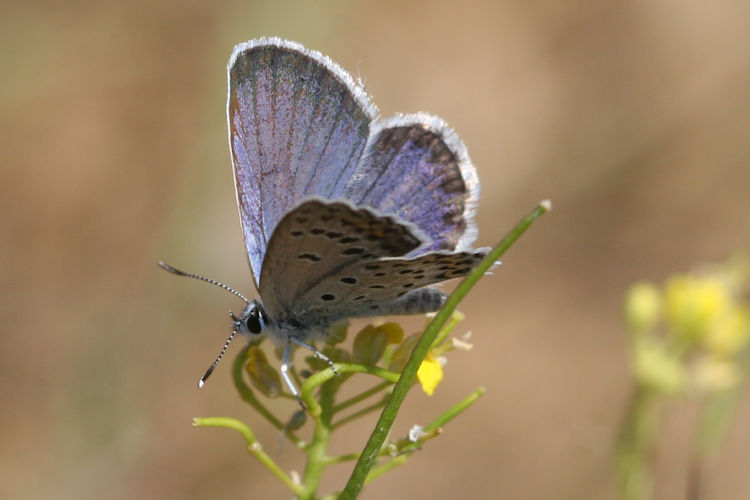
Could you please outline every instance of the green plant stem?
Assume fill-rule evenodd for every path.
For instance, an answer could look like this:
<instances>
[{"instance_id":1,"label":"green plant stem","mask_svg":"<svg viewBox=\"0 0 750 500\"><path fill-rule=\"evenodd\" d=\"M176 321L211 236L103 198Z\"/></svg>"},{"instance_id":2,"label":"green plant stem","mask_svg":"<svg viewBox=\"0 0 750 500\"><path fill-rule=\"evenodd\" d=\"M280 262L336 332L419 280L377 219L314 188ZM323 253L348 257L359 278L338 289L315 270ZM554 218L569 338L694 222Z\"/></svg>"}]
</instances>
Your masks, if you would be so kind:
<instances>
[{"instance_id":1,"label":"green plant stem","mask_svg":"<svg viewBox=\"0 0 750 500\"><path fill-rule=\"evenodd\" d=\"M360 454L357 452L351 453L326 458L326 464L328 465L346 462L351 461L358 459Z\"/></svg>"},{"instance_id":2,"label":"green plant stem","mask_svg":"<svg viewBox=\"0 0 750 500\"><path fill-rule=\"evenodd\" d=\"M342 426L363 416L377 410L381 408L386 404L387 400L387 395L386 394L382 400L372 404L353 413L342 418L333 424L332 429L337 429Z\"/></svg>"},{"instance_id":3,"label":"green plant stem","mask_svg":"<svg viewBox=\"0 0 750 500\"><path fill-rule=\"evenodd\" d=\"M204 418L195 418L193 422L193 426L212 427L226 427L237 431L244 437L248 452L258 459L266 468L286 485L295 495L299 496L303 493L303 489L299 485L295 484L289 476L264 452L260 443L256 440L253 432L246 424L236 419L224 417L208 417Z\"/></svg>"},{"instance_id":4,"label":"green plant stem","mask_svg":"<svg viewBox=\"0 0 750 500\"><path fill-rule=\"evenodd\" d=\"M463 279L430 323L414 349L375 427L340 496L340 500L352 500L357 497L369 475L369 472L375 463L379 452L391 428L403 400L414 382L419 367L439 332L450 318L458 305L470 290L527 229L538 217L549 211L549 201L544 201L538 205L510 231L508 235L486 256L484 260Z\"/></svg>"},{"instance_id":5,"label":"green plant stem","mask_svg":"<svg viewBox=\"0 0 750 500\"><path fill-rule=\"evenodd\" d=\"M360 402L361 401L381 392L387 388L393 385L393 383L388 381L384 381L371 388L334 406L332 410L334 414L339 412Z\"/></svg>"},{"instance_id":6,"label":"green plant stem","mask_svg":"<svg viewBox=\"0 0 750 500\"><path fill-rule=\"evenodd\" d=\"M427 425L424 428L426 432L431 431L443 426L447 423L455 418L473 404L481 397L485 394L486 390L484 387L479 387L460 402L452 407Z\"/></svg>"},{"instance_id":7,"label":"green plant stem","mask_svg":"<svg viewBox=\"0 0 750 500\"><path fill-rule=\"evenodd\" d=\"M619 493L622 500L646 500L652 497L653 483L650 460L654 444L659 413L659 394L644 386L639 385L634 392L626 415L620 430L615 455Z\"/></svg>"},{"instance_id":8,"label":"green plant stem","mask_svg":"<svg viewBox=\"0 0 750 500\"><path fill-rule=\"evenodd\" d=\"M308 409L308 414L314 417L319 416L322 410L321 406L316 399L313 394L314 389L337 376L331 368L326 368L310 376L301 386L301 397L306 404ZM348 373L366 373L377 376L390 383L395 383L399 378L399 374L386 370L382 368L355 363L335 363L334 366L338 374L342 375Z\"/></svg>"},{"instance_id":9,"label":"green plant stem","mask_svg":"<svg viewBox=\"0 0 750 500\"><path fill-rule=\"evenodd\" d=\"M436 430L455 418L480 398L486 391L482 386L474 391L460 402L452 407L437 418L424 427L424 431L427 436L416 443L410 443L406 446L399 448L397 452L409 451L418 447L425 441L434 436ZM327 464L334 464L358 459L361 453L350 453L333 457L328 457ZM389 454L388 448L382 448L380 454L382 456ZM341 423L337 423L332 426L334 430Z\"/></svg>"},{"instance_id":10,"label":"green plant stem","mask_svg":"<svg viewBox=\"0 0 750 500\"><path fill-rule=\"evenodd\" d=\"M243 370L244 364L247 358L246 356L247 348L244 348L235 358L232 365L232 376L235 387L243 401L247 402L251 406L272 425L278 429L285 432L286 435L298 448L303 449L307 446L305 442L299 438L296 434L289 430L285 430L285 425L272 414L255 396L253 391L245 382L243 376Z\"/></svg>"},{"instance_id":11,"label":"green plant stem","mask_svg":"<svg viewBox=\"0 0 750 500\"><path fill-rule=\"evenodd\" d=\"M404 464L408 461L409 455L400 455L387 462L381 466L377 468L372 469L365 480L365 483L368 483L379 477L385 473L399 466Z\"/></svg>"},{"instance_id":12,"label":"green plant stem","mask_svg":"<svg viewBox=\"0 0 750 500\"><path fill-rule=\"evenodd\" d=\"M299 500L314 500L324 468L330 463L326 454L331 432L331 425L332 411L335 395L342 380L329 380L322 384L319 396L322 410L318 415L312 416L314 427L314 436L311 444L307 451L307 462L302 481L304 493L299 496Z\"/></svg>"}]
</instances>

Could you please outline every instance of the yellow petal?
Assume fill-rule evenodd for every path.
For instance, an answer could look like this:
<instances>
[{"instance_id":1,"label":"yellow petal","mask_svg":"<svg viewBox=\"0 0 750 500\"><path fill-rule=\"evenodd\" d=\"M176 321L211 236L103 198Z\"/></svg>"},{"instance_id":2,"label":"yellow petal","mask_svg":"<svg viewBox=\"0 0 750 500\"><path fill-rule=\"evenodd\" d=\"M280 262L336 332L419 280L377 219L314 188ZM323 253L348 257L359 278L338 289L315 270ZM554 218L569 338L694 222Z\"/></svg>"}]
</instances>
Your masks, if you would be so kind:
<instances>
[{"instance_id":1,"label":"yellow petal","mask_svg":"<svg viewBox=\"0 0 750 500\"><path fill-rule=\"evenodd\" d=\"M443 378L443 371L442 366L438 360L428 355L423 361L418 369L417 376L423 390L426 394L431 396L434 392L436 388Z\"/></svg>"}]
</instances>

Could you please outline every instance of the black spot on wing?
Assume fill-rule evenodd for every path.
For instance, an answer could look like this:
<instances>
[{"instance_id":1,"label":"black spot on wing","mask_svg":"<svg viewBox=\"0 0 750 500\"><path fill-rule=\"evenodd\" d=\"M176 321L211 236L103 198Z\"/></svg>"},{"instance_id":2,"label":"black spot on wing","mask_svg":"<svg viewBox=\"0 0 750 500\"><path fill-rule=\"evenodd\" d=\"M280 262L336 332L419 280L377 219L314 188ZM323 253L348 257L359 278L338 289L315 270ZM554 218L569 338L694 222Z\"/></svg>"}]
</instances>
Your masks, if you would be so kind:
<instances>
[{"instance_id":1,"label":"black spot on wing","mask_svg":"<svg viewBox=\"0 0 750 500\"><path fill-rule=\"evenodd\" d=\"M299 254L297 258L301 260L307 260L313 262L317 262L321 260L321 258L319 255L309 252L305 252L300 254Z\"/></svg>"}]
</instances>

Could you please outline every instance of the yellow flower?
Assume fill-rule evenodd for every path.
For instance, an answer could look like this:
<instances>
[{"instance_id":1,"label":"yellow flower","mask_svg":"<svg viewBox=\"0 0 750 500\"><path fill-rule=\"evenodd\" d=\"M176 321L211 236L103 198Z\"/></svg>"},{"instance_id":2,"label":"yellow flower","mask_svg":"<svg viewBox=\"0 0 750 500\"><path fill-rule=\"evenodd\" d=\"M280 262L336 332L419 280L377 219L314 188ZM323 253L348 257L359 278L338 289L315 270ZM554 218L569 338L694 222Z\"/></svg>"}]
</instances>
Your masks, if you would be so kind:
<instances>
[{"instance_id":1,"label":"yellow flower","mask_svg":"<svg viewBox=\"0 0 750 500\"><path fill-rule=\"evenodd\" d=\"M666 286L665 303L666 320L670 328L685 341L695 341L704 338L708 333L713 322L730 308L732 299L730 291L723 281L714 277L679 276L670 279Z\"/></svg>"},{"instance_id":2,"label":"yellow flower","mask_svg":"<svg viewBox=\"0 0 750 500\"><path fill-rule=\"evenodd\" d=\"M429 353L422 362L417 372L417 377L421 385L423 390L427 395L431 396L442 379L443 375L442 363L440 362L440 358L437 359L433 358Z\"/></svg>"},{"instance_id":3,"label":"yellow flower","mask_svg":"<svg viewBox=\"0 0 750 500\"><path fill-rule=\"evenodd\" d=\"M747 308L736 305L714 319L705 338L705 342L706 348L716 355L721 356L731 356L735 354L746 345L750 334L750 315Z\"/></svg>"},{"instance_id":4,"label":"yellow flower","mask_svg":"<svg viewBox=\"0 0 750 500\"><path fill-rule=\"evenodd\" d=\"M650 283L641 282L632 286L627 293L625 305L625 317L629 330L633 333L641 333L651 331L655 326L659 319L661 304L661 295L658 287Z\"/></svg>"},{"instance_id":5,"label":"yellow flower","mask_svg":"<svg viewBox=\"0 0 750 500\"><path fill-rule=\"evenodd\" d=\"M452 339L448 340L448 336L459 322L465 318L463 313L455 311L452 317L438 334L417 372L417 377L425 393L431 396L444 377L443 368L446 361L443 354L455 349L469 351L473 346L467 342L469 335L467 334L464 340ZM381 326L393 325L398 326L398 331L394 331L394 339L398 338L399 343L391 354L388 364L388 370L401 373L407 363L412 351L421 337L421 333L411 335L402 342L400 341L403 331L397 324L386 324Z\"/></svg>"}]
</instances>

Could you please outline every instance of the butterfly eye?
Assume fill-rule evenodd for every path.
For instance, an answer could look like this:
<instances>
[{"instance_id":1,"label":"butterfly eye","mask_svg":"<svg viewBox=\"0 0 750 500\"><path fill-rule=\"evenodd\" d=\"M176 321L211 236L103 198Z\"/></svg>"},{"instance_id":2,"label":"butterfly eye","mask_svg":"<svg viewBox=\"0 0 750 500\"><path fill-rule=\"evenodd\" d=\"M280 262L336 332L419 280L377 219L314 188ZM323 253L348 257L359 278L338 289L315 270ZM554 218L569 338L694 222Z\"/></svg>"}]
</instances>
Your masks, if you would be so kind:
<instances>
[{"instance_id":1,"label":"butterfly eye","mask_svg":"<svg viewBox=\"0 0 750 500\"><path fill-rule=\"evenodd\" d=\"M246 325L249 332L255 334L260 334L262 329L260 315L258 308L254 308L246 320Z\"/></svg>"}]
</instances>

